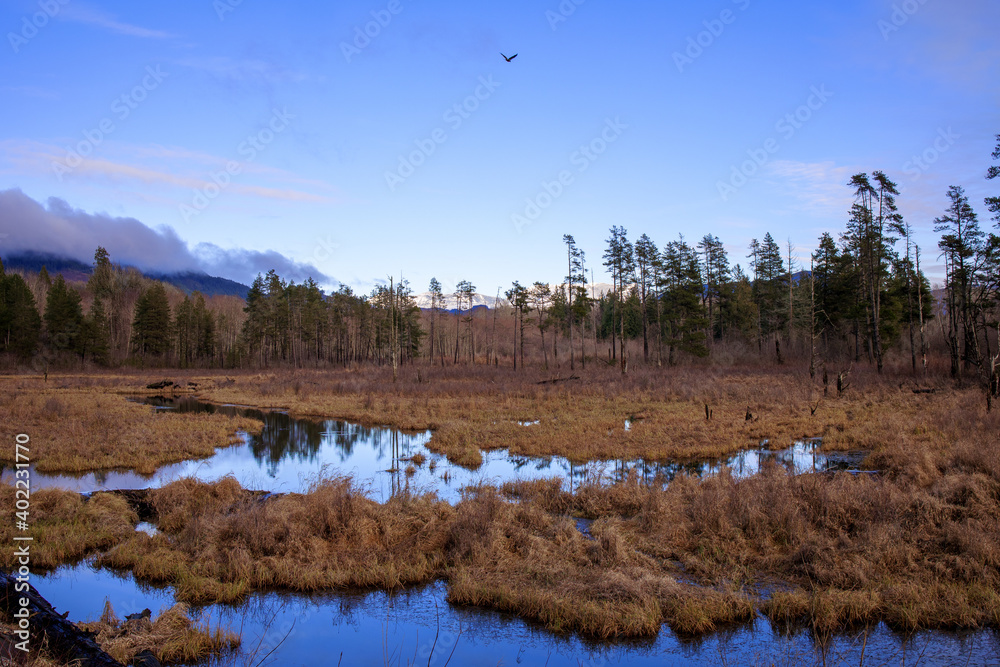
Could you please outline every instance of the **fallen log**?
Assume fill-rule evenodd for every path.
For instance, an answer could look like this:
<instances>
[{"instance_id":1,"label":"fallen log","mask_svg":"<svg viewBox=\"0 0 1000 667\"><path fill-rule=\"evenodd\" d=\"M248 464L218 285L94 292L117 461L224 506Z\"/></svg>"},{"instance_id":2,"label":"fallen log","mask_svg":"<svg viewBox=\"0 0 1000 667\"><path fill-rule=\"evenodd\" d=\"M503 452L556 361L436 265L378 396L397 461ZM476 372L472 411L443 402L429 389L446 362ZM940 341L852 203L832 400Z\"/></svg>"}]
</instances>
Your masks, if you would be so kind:
<instances>
[{"instance_id":1,"label":"fallen log","mask_svg":"<svg viewBox=\"0 0 1000 667\"><path fill-rule=\"evenodd\" d=\"M564 378L557 378L546 380L540 381L536 383L540 385L549 384L556 384L560 382L564 382L582 379L580 377L575 375Z\"/></svg>"},{"instance_id":2,"label":"fallen log","mask_svg":"<svg viewBox=\"0 0 1000 667\"><path fill-rule=\"evenodd\" d=\"M164 379L158 382L147 384L146 387L148 389L152 389L156 390L177 386L173 381Z\"/></svg>"},{"instance_id":3,"label":"fallen log","mask_svg":"<svg viewBox=\"0 0 1000 667\"><path fill-rule=\"evenodd\" d=\"M97 643L74 624L56 612L49 602L42 597L30 583L27 590L17 590L18 582L12 575L4 572L0 578L0 611L13 621L23 608L30 614L28 621L30 634L29 646L35 648L45 645L48 653L56 659L69 663L78 664L82 667L125 667L101 649ZM28 605L21 605L26 601Z\"/></svg>"}]
</instances>

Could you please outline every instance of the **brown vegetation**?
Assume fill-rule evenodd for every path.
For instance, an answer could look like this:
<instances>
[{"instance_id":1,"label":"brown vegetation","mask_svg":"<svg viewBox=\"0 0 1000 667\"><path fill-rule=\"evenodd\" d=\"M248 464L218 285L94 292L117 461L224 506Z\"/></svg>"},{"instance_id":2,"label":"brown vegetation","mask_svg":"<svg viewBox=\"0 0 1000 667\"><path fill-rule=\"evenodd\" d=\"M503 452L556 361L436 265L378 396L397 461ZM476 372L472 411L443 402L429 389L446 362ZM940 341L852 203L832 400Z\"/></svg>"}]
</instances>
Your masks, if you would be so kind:
<instances>
[{"instance_id":1,"label":"brown vegetation","mask_svg":"<svg viewBox=\"0 0 1000 667\"><path fill-rule=\"evenodd\" d=\"M550 376L535 368L518 374L504 368L403 368L396 384L387 369L232 374L226 377L178 376L180 385L192 381L195 386L187 392L209 401L289 410L293 416L343 419L369 425L383 424L406 430L434 429L429 447L461 465L476 467L481 461L481 451L506 448L516 455L562 455L576 462L600 459L670 460L720 457L758 444L764 438L782 447L801 437L824 437L824 449L869 449L905 431L931 442L938 436L929 420L941 415L960 415L980 402L974 389L915 394L907 383L856 372L853 387L843 397L825 396L822 388L788 370L722 370L710 368L639 369L624 377L613 368L589 366L577 382L537 384ZM112 407L124 409L119 394L147 393L145 376L109 375L101 376L61 376L46 383L33 379L0 379L2 385L28 394L26 406L4 430L13 432L14 424L46 423L45 405L51 394L64 403L89 400L95 420ZM199 436L197 429L250 427L222 417L217 423L205 415L174 415L160 423L146 407L129 405L129 419L164 429L149 434L159 446L197 448L201 457L228 435ZM108 434L108 427L95 422L87 429ZM172 427L186 436L170 438ZM712 418L705 420L705 404L710 406ZM518 423L538 421L528 428ZM132 445L130 437L120 447Z\"/></svg>"},{"instance_id":2,"label":"brown vegetation","mask_svg":"<svg viewBox=\"0 0 1000 667\"><path fill-rule=\"evenodd\" d=\"M564 454L573 459L720 456L770 438L783 445L802 435L824 436L824 448L870 450L865 466L879 475L817 474L794 476L775 466L744 480L724 473L702 480L681 475L666 486L644 486L635 477L613 486L586 485L569 494L556 479L474 488L454 507L431 496L400 495L381 505L366 498L346 478L321 481L310 492L262 499L230 479L209 485L186 479L151 493L160 534L134 533L98 559L106 566L131 569L138 579L173 584L181 601L236 601L252 590L276 587L299 591L355 587L392 588L445 578L451 602L511 611L551 628L604 637L650 635L665 622L682 634L696 634L762 613L778 624L803 623L822 634L884 620L897 629L999 626L1000 614L1000 414L984 412L976 389L914 393L910 384L855 371L845 396L823 398L822 390L788 372L692 370L637 371L623 379L615 370L589 369L578 382L538 385L543 376L489 371L430 369L391 385L378 369L358 372L237 375L225 380L196 378L201 395L209 399L408 428L436 428L431 445L468 464L485 448L507 447L519 454ZM142 380L109 376L94 394L132 391ZM591 518L590 537L575 529L571 516ZM85 379L59 379L71 391Z\"/></svg>"},{"instance_id":3,"label":"brown vegetation","mask_svg":"<svg viewBox=\"0 0 1000 667\"><path fill-rule=\"evenodd\" d=\"M454 508L432 498L396 498L382 505L367 498L346 479L329 479L318 483L309 494L290 494L265 500L242 489L235 480L228 478L211 485L183 479L151 493L160 531L155 537L140 532L98 559L100 565L131 570L138 579L173 584L179 600L195 603L239 600L250 590L277 587L303 592L348 587L394 588L433 579L443 568L442 547Z\"/></svg>"},{"instance_id":4,"label":"brown vegetation","mask_svg":"<svg viewBox=\"0 0 1000 667\"><path fill-rule=\"evenodd\" d=\"M189 616L189 607L181 602L161 613L154 619L147 615L123 621L117 617L110 603L106 601L104 611L98 621L78 623L79 627L96 635L96 640L107 653L123 664L128 664L140 651L150 651L164 664L191 663L238 648L241 639L235 634L195 623Z\"/></svg>"},{"instance_id":5,"label":"brown vegetation","mask_svg":"<svg viewBox=\"0 0 1000 667\"><path fill-rule=\"evenodd\" d=\"M42 489L32 493L29 519L31 542L31 569L36 572L51 570L63 564L76 562L94 551L105 550L127 539L133 533L138 517L123 499L109 494L99 494L86 501L78 493L56 489ZM0 483L0 508L15 508L15 488ZM14 548L0 550L0 568L10 571L17 565ZM14 521L0 521L0 540L5 544L14 544Z\"/></svg>"},{"instance_id":6,"label":"brown vegetation","mask_svg":"<svg viewBox=\"0 0 1000 667\"><path fill-rule=\"evenodd\" d=\"M124 468L147 474L168 463L211 456L217 448L238 442L236 431L258 431L262 425L259 421L214 414L179 414L167 411L157 413L148 406L128 401L114 392L133 391L147 393L141 380L133 378L125 386L108 380L97 385L86 378L50 379L47 383L39 378L2 378L0 383L0 437L6 442L13 442L16 434L23 433L30 435L30 460L39 472L80 472L105 469ZM0 462L14 463L15 449L11 446L0 448Z\"/></svg>"}]
</instances>

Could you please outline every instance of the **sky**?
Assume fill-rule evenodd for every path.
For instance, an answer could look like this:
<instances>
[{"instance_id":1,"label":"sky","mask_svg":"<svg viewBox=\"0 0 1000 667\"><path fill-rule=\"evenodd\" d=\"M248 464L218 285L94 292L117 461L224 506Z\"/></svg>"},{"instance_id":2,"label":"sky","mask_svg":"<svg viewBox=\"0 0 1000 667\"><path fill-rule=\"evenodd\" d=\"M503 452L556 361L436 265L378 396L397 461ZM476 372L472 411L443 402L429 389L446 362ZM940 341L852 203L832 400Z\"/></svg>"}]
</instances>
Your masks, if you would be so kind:
<instances>
[{"instance_id":1,"label":"sky","mask_svg":"<svg viewBox=\"0 0 1000 667\"><path fill-rule=\"evenodd\" d=\"M945 212L948 185L963 185L985 228L993 226L982 198L998 194L1000 183L984 179L1000 129L1000 4L993 0L846 0L834 3L725 0L701 2L578 0L480 0L474 3L409 0L265 3L258 0L3 0L0 17L0 255L25 249L48 250L90 261L98 243L117 261L155 270L202 270L246 283L270 268L297 282L311 275L331 290L342 282L361 292L400 274L420 293L437 276L447 292L464 279L488 296L518 281L560 281L566 272L563 234L573 234L598 282L609 282L601 258L611 225L625 226L632 241L644 232L661 246L681 234L693 243L710 233L724 241L731 262L747 266L748 243L769 233L806 265L822 231L843 232L853 195L846 182L857 172L883 171L900 186L899 209L914 229L931 280L942 278L933 219Z\"/></svg>"}]
</instances>

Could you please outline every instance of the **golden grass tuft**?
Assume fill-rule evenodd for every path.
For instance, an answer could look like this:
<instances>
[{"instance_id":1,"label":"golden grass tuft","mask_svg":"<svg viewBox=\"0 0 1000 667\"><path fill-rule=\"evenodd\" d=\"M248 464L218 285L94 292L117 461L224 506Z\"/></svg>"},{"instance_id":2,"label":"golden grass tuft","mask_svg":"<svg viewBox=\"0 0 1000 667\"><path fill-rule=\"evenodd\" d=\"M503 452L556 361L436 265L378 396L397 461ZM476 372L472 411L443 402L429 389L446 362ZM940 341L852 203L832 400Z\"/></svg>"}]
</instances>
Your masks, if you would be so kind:
<instances>
[{"instance_id":1,"label":"golden grass tuft","mask_svg":"<svg viewBox=\"0 0 1000 667\"><path fill-rule=\"evenodd\" d=\"M92 387L56 388L31 385L13 390L16 385L11 379L0 380L0 437L11 443L17 433L29 434L30 460L39 472L81 472L106 469L130 469L148 475L167 463L212 456L217 448L238 443L237 431L257 432L263 423L252 419L214 414L177 413L173 411L155 411L149 406L128 401L122 396ZM14 463L15 450L13 446L0 449L0 462Z\"/></svg>"},{"instance_id":2,"label":"golden grass tuft","mask_svg":"<svg viewBox=\"0 0 1000 667\"><path fill-rule=\"evenodd\" d=\"M164 664L193 663L237 649L241 643L238 635L191 620L189 607L181 603L163 611L154 620L149 618L121 621L116 615L110 603L106 601L104 611L98 621L77 624L83 629L96 634L96 640L106 652L121 663L126 664L141 651L149 650Z\"/></svg>"},{"instance_id":3,"label":"golden grass tuft","mask_svg":"<svg viewBox=\"0 0 1000 667\"><path fill-rule=\"evenodd\" d=\"M184 479L153 492L153 502L160 516L160 533L153 537L139 532L98 559L106 567L131 569L138 579L177 585L177 598L188 602L237 601L254 589L275 587L304 592L355 586L388 589L430 581L441 574L444 558L442 549L453 508L433 497L398 497L382 505L365 497L348 479L334 478L319 481L308 494L290 494L265 500L241 489L236 481L228 478L212 485Z\"/></svg>"},{"instance_id":4,"label":"golden grass tuft","mask_svg":"<svg viewBox=\"0 0 1000 667\"><path fill-rule=\"evenodd\" d=\"M78 493L55 489L42 489L32 493L29 520L30 529L27 534L35 538L31 544L31 568L36 571L51 570L63 564L76 562L91 553L109 548L129 538L134 532L138 517L123 499L109 494L98 494L86 500ZM15 508L15 488L0 483L0 507ZM13 521L0 522L0 540L12 545L15 532ZM14 549L0 550L0 568L9 569L15 567Z\"/></svg>"},{"instance_id":5,"label":"golden grass tuft","mask_svg":"<svg viewBox=\"0 0 1000 667\"><path fill-rule=\"evenodd\" d=\"M262 499L230 480L208 485L186 479L152 493L161 534L133 534L99 558L104 565L132 569L137 579L170 583L187 602L236 601L252 590L272 587L308 591L353 587L391 588L445 578L451 602L506 610L554 629L604 637L649 636L666 622L680 634L698 634L763 613L775 624L801 624L823 634L882 621L897 629L998 627L1000 613L1000 411L986 414L977 391L963 388L915 395L904 384L859 371L845 397L820 399L806 377L791 370L638 369L628 376L591 365L578 382L541 385L537 370L520 375L476 369L426 369L421 382L409 381L406 368L395 385L380 371L297 371L293 373L236 373L233 382L198 381L204 398L407 429L435 429L430 447L467 466L477 466L483 449L507 448L517 455L566 455L570 460L721 457L769 437L776 448L803 436L824 436L823 449L869 449L865 466L878 475L812 474L793 476L774 464L741 480L725 472L702 480L682 473L665 488L647 486L634 475L614 485L585 484L571 491L558 479L473 488L455 507L429 496L401 496L378 505L343 478L322 479L310 492ZM27 380L0 379L4 389L24 386L34 402L22 417L59 423L88 401L118 401L142 382L134 376L59 379L59 389L42 390ZM128 523L120 506L93 504L54 495L40 506L54 526L78 523L99 535L114 535ZM104 547L98 539L71 544L51 560ZM746 593L762 582L780 582L779 591L762 601ZM590 540L578 532L569 516L593 518ZM0 408L15 404L4 392ZM704 404L712 406L713 418L705 420ZM103 433L98 419L86 428ZM627 431L623 420L638 416ZM93 448L94 434L81 440Z\"/></svg>"}]
</instances>

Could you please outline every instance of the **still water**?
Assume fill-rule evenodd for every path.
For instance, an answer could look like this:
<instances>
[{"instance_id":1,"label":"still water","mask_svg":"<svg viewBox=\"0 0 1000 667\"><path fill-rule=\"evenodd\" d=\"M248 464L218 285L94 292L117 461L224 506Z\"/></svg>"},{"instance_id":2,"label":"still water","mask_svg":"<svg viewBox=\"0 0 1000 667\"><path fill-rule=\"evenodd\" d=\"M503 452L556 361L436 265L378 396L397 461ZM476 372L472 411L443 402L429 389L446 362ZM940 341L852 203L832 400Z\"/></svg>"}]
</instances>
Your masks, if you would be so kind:
<instances>
[{"instance_id":1,"label":"still water","mask_svg":"<svg viewBox=\"0 0 1000 667\"><path fill-rule=\"evenodd\" d=\"M571 635L555 635L510 615L484 610L451 607L446 601L446 584L440 582L395 593L374 592L342 593L325 596L305 596L271 592L253 594L239 607L213 605L198 610L201 620L242 632L243 644L239 652L218 664L253 665L273 649L268 665L350 665L511 666L588 667L674 665L1000 665L1000 639L995 633L923 633L905 638L880 625L866 634L839 635L823 648L805 631L786 634L762 619L687 642L664 626L657 637L641 642L594 642ZM156 612L173 604L172 591L139 585L131 577L94 569L84 563L34 579L37 587L59 612L68 611L73 620L94 620L100 616L107 598L119 617L148 608Z\"/></svg>"},{"instance_id":2,"label":"still water","mask_svg":"<svg viewBox=\"0 0 1000 667\"><path fill-rule=\"evenodd\" d=\"M232 474L244 488L273 492L304 492L321 475L350 475L371 498L381 502L402 489L419 492L434 491L443 499L456 503L464 486L481 482L500 484L509 481L557 477L564 479L567 490L585 481L612 482L633 469L643 480L651 481L659 475L667 481L682 472L698 475L718 473L724 463L738 476L754 475L765 461L774 460L797 473L856 467L864 455L859 453L826 453L819 450L819 440L796 442L791 448L771 451L766 444L757 449L746 450L725 460L684 462L606 461L574 464L562 457L522 457L500 450L483 453L483 464L474 470L463 468L426 448L432 432L409 433L389 428L371 428L335 420L296 419L282 412L207 404L188 397L176 399L158 398L138 398L156 412L198 412L248 416L265 422L261 434L243 434L243 444L221 448L211 457L163 466L152 475L143 475L130 471L98 471L76 476L32 473L33 488L52 486L78 491L155 488L187 476L210 482ZM418 466L412 458L419 455L424 461ZM3 471L3 481L9 481L10 471Z\"/></svg>"},{"instance_id":3,"label":"still water","mask_svg":"<svg viewBox=\"0 0 1000 667\"><path fill-rule=\"evenodd\" d=\"M309 596L272 592L255 593L238 607L214 605L197 610L203 619L241 633L244 646L222 665L256 665L273 649L265 665L546 665L550 666L776 664L1000 665L1000 641L995 633L924 633L904 638L879 625L866 635L841 635L822 647L806 632L785 633L761 619L692 641L681 639L665 626L656 638L641 642L595 642L572 635L556 635L508 614L449 606L443 581L395 593L363 592ZM400 490L433 491L446 500L457 501L462 487L471 483L561 477L569 488L586 480L610 482L633 469L644 479L669 479L679 473L714 474L725 464L739 477L756 473L765 461L774 460L797 473L838 469L856 469L864 455L821 452L818 441L803 441L780 451L763 446L720 461L655 463L642 461L611 461L576 465L561 457L527 458L500 451L483 453L484 464L474 471L454 465L426 448L431 432L408 433L386 428L369 428L334 420L293 419L284 413L206 404L193 399L140 399L158 413L177 411L240 414L263 420L261 434L244 434L242 444L220 449L210 458L167 465L148 477L128 471L105 471L75 476L33 474L33 487L56 486L86 492L102 489L155 488L187 475L209 482L231 474L247 488L276 492L305 491L318 475L350 475L374 500L384 500ZM173 590L140 585L129 575L94 569L85 562L34 579L39 590L60 611L79 621L99 618L106 598L120 616L148 607L155 612L173 605ZM155 527L144 523L138 529L155 532ZM419 466L411 459L419 454L425 459Z\"/></svg>"}]
</instances>

